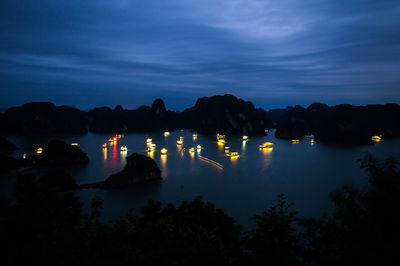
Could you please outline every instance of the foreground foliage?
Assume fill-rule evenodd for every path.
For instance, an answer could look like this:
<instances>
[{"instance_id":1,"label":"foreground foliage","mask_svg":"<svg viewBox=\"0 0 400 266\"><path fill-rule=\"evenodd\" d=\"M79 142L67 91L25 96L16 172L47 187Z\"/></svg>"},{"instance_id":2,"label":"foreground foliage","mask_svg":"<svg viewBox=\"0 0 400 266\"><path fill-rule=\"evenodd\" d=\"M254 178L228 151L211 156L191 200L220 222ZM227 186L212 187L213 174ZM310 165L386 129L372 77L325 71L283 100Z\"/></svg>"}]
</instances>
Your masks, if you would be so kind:
<instances>
[{"instance_id":1,"label":"foreground foliage","mask_svg":"<svg viewBox=\"0 0 400 266\"><path fill-rule=\"evenodd\" d=\"M349 185L331 193L330 197L336 206L331 215L324 214L319 219L299 219L291 203L281 194L277 202L266 211L253 217L256 224L256 229L245 232L235 220L210 203L205 203L200 196L191 202L183 202L178 207L170 204L164 206L159 202L151 201L137 213L131 209L126 215L113 222L105 223L101 221L102 198L93 197L90 213L84 214L82 210L82 203L73 192L60 192L59 186L71 181L57 178L58 182L47 176L37 179L33 176L22 176L15 185L12 199L0 197L0 233L3 244L2 265L17 265L27 260L44 265L305 265L332 265L365 264L386 265L394 264L398 260L396 256L399 245L395 242L400 238L398 207L400 200L400 175L398 164L393 157L381 162L368 155L362 160L361 166L369 172L369 186L361 190Z\"/></svg>"}]
</instances>

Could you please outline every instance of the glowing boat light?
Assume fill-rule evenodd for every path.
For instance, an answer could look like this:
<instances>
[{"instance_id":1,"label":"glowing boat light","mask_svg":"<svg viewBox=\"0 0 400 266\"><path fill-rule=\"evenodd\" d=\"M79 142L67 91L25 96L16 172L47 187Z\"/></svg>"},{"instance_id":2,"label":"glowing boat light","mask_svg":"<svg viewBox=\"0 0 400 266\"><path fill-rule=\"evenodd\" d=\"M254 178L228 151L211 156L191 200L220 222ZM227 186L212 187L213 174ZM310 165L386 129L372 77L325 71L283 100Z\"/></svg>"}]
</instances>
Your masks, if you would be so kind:
<instances>
[{"instance_id":1,"label":"glowing boat light","mask_svg":"<svg viewBox=\"0 0 400 266\"><path fill-rule=\"evenodd\" d=\"M123 152L127 152L127 146L121 146L120 151Z\"/></svg>"},{"instance_id":2,"label":"glowing boat light","mask_svg":"<svg viewBox=\"0 0 400 266\"><path fill-rule=\"evenodd\" d=\"M220 145L224 145L226 143L225 139L220 139L216 142Z\"/></svg>"},{"instance_id":3,"label":"glowing boat light","mask_svg":"<svg viewBox=\"0 0 400 266\"><path fill-rule=\"evenodd\" d=\"M162 155L166 155L168 150L166 148L162 148L161 151L161 153Z\"/></svg>"},{"instance_id":4,"label":"glowing boat light","mask_svg":"<svg viewBox=\"0 0 400 266\"><path fill-rule=\"evenodd\" d=\"M372 136L371 139L372 140L376 142L380 142L382 140L381 136L375 135L376 136Z\"/></svg>"},{"instance_id":5,"label":"glowing boat light","mask_svg":"<svg viewBox=\"0 0 400 266\"><path fill-rule=\"evenodd\" d=\"M238 152L231 152L229 156L231 159L235 159L239 157L240 156Z\"/></svg>"},{"instance_id":6,"label":"glowing boat light","mask_svg":"<svg viewBox=\"0 0 400 266\"><path fill-rule=\"evenodd\" d=\"M43 148L39 147L36 152L36 154L42 154L43 150Z\"/></svg>"},{"instance_id":7,"label":"glowing boat light","mask_svg":"<svg viewBox=\"0 0 400 266\"><path fill-rule=\"evenodd\" d=\"M170 132L166 131L165 133L164 131L164 135L165 137L170 136Z\"/></svg>"},{"instance_id":8,"label":"glowing boat light","mask_svg":"<svg viewBox=\"0 0 400 266\"><path fill-rule=\"evenodd\" d=\"M261 149L268 148L270 148L274 147L274 144L270 142L266 142L264 143L258 147Z\"/></svg>"}]
</instances>

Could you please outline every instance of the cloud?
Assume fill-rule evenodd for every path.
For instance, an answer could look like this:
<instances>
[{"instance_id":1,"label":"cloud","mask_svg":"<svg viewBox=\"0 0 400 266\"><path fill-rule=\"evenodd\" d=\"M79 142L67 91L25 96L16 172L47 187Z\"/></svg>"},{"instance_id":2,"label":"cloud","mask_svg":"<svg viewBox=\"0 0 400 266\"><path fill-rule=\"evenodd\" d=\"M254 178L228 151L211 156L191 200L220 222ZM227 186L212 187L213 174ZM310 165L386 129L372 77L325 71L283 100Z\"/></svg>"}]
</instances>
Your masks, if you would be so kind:
<instances>
[{"instance_id":1,"label":"cloud","mask_svg":"<svg viewBox=\"0 0 400 266\"><path fill-rule=\"evenodd\" d=\"M127 107L136 107L157 97L164 97L169 108L178 109L190 106L197 97L225 93L230 93L254 101L257 105L267 108L293 104L308 104L314 101L323 101L333 104L345 102L360 104L375 102L400 102L400 22L398 18L400 3L396 1L351 0L345 1L304 1L286 0L278 1L240 0L224 1L220 0L110 1L101 0L73 1L30 0L18 1L4 0L0 12L0 106L16 105L31 100L50 100L58 104L71 104L87 108L99 105L111 105L122 104Z\"/></svg>"}]
</instances>

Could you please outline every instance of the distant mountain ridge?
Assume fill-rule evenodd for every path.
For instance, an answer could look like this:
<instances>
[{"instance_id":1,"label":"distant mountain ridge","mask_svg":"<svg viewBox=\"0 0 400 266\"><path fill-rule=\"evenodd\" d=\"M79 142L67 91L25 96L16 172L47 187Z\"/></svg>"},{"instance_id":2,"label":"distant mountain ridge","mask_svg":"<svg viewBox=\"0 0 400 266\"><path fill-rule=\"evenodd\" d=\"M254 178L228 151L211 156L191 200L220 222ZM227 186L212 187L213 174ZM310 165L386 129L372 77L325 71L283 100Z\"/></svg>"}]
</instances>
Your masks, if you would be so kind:
<instances>
[{"instance_id":1,"label":"distant mountain ridge","mask_svg":"<svg viewBox=\"0 0 400 266\"><path fill-rule=\"evenodd\" d=\"M300 106L288 107L284 109L274 109L267 111L261 108L256 108L251 102L240 99L231 94L199 98L194 106L186 109L181 112L168 111L162 99L156 99L151 106L141 106L136 109L127 109L117 106L113 109L106 107L98 107L86 112L69 106L57 106L48 102L27 103L19 107L10 108L0 115L0 135L42 135L65 134L83 134L89 131L98 133L137 132L160 132L183 128L197 131L203 134L213 134L248 135L252 136L265 135L266 130L276 127L276 137L286 139L301 139L308 134L314 134L317 141L350 144L371 144L371 135L381 135L385 138L400 137L400 107L396 104L358 106L346 105L329 106L319 103L314 103L306 108Z\"/></svg>"},{"instance_id":2,"label":"distant mountain ridge","mask_svg":"<svg viewBox=\"0 0 400 266\"><path fill-rule=\"evenodd\" d=\"M346 144L372 144L371 136L375 135L379 135L385 138L396 138L400 137L400 106L396 104L373 105L361 106L355 106L344 104L330 107L325 104L314 103L306 108L299 106L286 108L284 113L280 117L276 127L276 137L287 139L303 139L304 135L311 134L315 135L316 141Z\"/></svg>"}]
</instances>

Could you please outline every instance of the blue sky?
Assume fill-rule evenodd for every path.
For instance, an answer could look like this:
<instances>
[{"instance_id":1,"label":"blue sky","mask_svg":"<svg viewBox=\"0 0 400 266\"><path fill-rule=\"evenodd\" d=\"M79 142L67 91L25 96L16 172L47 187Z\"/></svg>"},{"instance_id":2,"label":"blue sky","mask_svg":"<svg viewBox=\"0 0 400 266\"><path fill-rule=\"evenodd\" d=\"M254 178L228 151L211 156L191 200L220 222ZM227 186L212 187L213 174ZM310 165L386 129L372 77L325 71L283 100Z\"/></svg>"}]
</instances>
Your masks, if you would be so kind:
<instances>
[{"instance_id":1,"label":"blue sky","mask_svg":"<svg viewBox=\"0 0 400 266\"><path fill-rule=\"evenodd\" d=\"M198 97L229 93L253 102L266 109L298 104L305 106L313 102L323 102L331 105L342 103L360 104L400 102L400 1L343 0L296 0L263 1L253 0L164 0L160 1L96 0L77 1L73 0L35 0L27 1L3 0L0 4L0 107L7 107L31 101L52 101L58 105L65 104L87 109L97 106L113 106L120 104L127 108L135 108L141 105L150 105L155 98L160 97L164 99L168 109L179 110L193 105Z\"/></svg>"}]
</instances>

